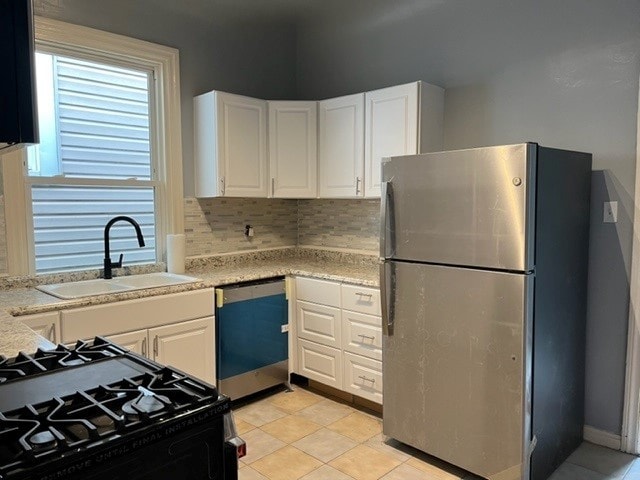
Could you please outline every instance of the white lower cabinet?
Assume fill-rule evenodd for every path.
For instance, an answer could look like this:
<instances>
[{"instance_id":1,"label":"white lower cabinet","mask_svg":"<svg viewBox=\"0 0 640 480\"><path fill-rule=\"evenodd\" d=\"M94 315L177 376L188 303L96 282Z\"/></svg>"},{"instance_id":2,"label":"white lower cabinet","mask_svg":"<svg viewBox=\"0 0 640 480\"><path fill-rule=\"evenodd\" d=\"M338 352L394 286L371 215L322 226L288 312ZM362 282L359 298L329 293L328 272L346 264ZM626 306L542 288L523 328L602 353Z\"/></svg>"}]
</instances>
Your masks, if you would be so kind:
<instances>
[{"instance_id":1,"label":"white lower cabinet","mask_svg":"<svg viewBox=\"0 0 640 480\"><path fill-rule=\"evenodd\" d=\"M378 289L307 278L296 278L296 322L297 359L295 372L308 378L380 404L382 403L382 336L380 310L380 295Z\"/></svg>"},{"instance_id":2,"label":"white lower cabinet","mask_svg":"<svg viewBox=\"0 0 640 480\"><path fill-rule=\"evenodd\" d=\"M382 402L382 362L346 352L344 354L344 390L353 394L381 404Z\"/></svg>"},{"instance_id":3,"label":"white lower cabinet","mask_svg":"<svg viewBox=\"0 0 640 480\"><path fill-rule=\"evenodd\" d=\"M297 331L300 338L312 341L336 348L341 348L341 342L342 327L341 322L341 310L338 308L297 300L296 307L297 323L298 327Z\"/></svg>"},{"instance_id":4,"label":"white lower cabinet","mask_svg":"<svg viewBox=\"0 0 640 480\"><path fill-rule=\"evenodd\" d=\"M67 344L74 344L76 339L91 339L96 336L102 336L130 350L163 364L169 365L208 382L215 383L215 353L214 293L212 288L197 291L151 297L60 311L61 341Z\"/></svg>"},{"instance_id":5,"label":"white lower cabinet","mask_svg":"<svg viewBox=\"0 0 640 480\"><path fill-rule=\"evenodd\" d=\"M342 351L337 349L300 339L298 341L298 352L299 374L306 376L308 378L342 390L342 377L343 373L342 362Z\"/></svg>"},{"instance_id":6,"label":"white lower cabinet","mask_svg":"<svg viewBox=\"0 0 640 480\"><path fill-rule=\"evenodd\" d=\"M153 356L148 355L159 363L173 366L190 374L213 383L215 382L214 321L214 316L210 317L149 329L149 338L152 349ZM194 354L194 352L203 352L203 354Z\"/></svg>"},{"instance_id":7,"label":"white lower cabinet","mask_svg":"<svg viewBox=\"0 0 640 480\"><path fill-rule=\"evenodd\" d=\"M377 360L382 360L382 339L381 322L380 317L368 315L360 313L343 310L342 315L343 320L342 324L343 330L342 334L344 350L358 355L362 355Z\"/></svg>"},{"instance_id":8,"label":"white lower cabinet","mask_svg":"<svg viewBox=\"0 0 640 480\"><path fill-rule=\"evenodd\" d=\"M139 330L120 334L106 336L105 338L118 345L126 349L144 356L148 356L148 330Z\"/></svg>"},{"instance_id":9,"label":"white lower cabinet","mask_svg":"<svg viewBox=\"0 0 640 480\"><path fill-rule=\"evenodd\" d=\"M17 318L41 336L55 344L60 343L60 328L59 311L17 317Z\"/></svg>"}]
</instances>

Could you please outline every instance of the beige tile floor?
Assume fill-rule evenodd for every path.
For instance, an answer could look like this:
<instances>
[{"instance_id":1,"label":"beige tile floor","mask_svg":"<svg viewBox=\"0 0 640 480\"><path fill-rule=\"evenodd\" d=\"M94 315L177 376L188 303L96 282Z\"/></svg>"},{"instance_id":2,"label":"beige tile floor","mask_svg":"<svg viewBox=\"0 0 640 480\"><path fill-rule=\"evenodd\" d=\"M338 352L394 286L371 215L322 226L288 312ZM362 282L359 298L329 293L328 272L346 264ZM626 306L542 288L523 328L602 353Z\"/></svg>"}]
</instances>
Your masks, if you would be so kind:
<instances>
[{"instance_id":1,"label":"beige tile floor","mask_svg":"<svg viewBox=\"0 0 640 480\"><path fill-rule=\"evenodd\" d=\"M338 400L295 386L293 392L280 391L252 402L234 407L237 427L248 448L248 454L240 462L239 480L457 480L478 478L473 475L383 436L381 418L375 413L357 409ZM640 480L640 459L585 442L554 474L550 480Z\"/></svg>"}]
</instances>

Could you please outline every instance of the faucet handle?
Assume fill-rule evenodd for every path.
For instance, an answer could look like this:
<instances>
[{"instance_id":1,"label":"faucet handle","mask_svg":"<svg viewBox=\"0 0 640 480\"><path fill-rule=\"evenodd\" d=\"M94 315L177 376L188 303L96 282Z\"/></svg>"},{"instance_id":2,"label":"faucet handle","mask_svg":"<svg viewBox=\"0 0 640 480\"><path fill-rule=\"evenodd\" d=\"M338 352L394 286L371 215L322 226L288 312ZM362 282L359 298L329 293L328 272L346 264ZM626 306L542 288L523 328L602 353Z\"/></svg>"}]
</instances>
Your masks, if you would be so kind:
<instances>
[{"instance_id":1,"label":"faucet handle","mask_svg":"<svg viewBox=\"0 0 640 480\"><path fill-rule=\"evenodd\" d=\"M123 254L120 254L118 262L113 264L113 268L121 268L122 266L123 258Z\"/></svg>"}]
</instances>

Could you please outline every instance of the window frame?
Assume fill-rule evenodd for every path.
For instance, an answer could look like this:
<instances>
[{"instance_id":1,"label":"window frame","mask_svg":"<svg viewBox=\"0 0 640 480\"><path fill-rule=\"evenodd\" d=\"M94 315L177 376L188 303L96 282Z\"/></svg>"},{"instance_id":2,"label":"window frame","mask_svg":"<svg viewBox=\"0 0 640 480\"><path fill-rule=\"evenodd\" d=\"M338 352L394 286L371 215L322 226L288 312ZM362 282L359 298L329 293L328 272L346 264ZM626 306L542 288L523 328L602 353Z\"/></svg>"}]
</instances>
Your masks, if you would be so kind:
<instances>
[{"instance_id":1,"label":"window frame","mask_svg":"<svg viewBox=\"0 0 640 480\"><path fill-rule=\"evenodd\" d=\"M179 65L179 54L177 49L90 28L36 16L34 21L36 46L47 52L70 55L124 65L151 71L154 82L150 114L151 125L150 142L155 159L151 165L157 172L151 178L156 181L156 252L157 262L166 258L166 235L183 233L184 229ZM32 216L31 184L43 183L56 184L55 177L28 177L26 148L8 155L3 164L7 245L7 269L9 275L35 275L35 251ZM95 182L88 179L80 179L84 184ZM9 156L20 157L13 160Z\"/></svg>"}]
</instances>

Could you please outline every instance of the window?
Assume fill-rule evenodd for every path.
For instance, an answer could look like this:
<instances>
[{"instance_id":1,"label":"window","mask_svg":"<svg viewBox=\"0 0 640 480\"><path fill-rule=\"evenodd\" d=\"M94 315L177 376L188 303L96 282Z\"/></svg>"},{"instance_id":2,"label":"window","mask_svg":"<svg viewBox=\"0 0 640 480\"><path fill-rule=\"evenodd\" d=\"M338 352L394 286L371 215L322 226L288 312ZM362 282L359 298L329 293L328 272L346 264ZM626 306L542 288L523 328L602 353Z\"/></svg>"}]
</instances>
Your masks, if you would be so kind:
<instances>
[{"instance_id":1,"label":"window","mask_svg":"<svg viewBox=\"0 0 640 480\"><path fill-rule=\"evenodd\" d=\"M111 257L116 258L123 252L126 265L161 261L164 254L164 240L166 233L182 233L182 170L179 116L179 91L177 50L90 29L36 17L36 67L41 145L29 148L24 162L24 190L22 207L14 200L7 208L23 209L25 235L12 234L12 226L8 225L9 257L26 249L19 242L26 237L29 248L20 266L9 273L43 273L101 268L104 255L103 226L114 216L127 215L135 219L143 229L146 246L139 249L132 226L127 223L117 223L111 230Z\"/></svg>"},{"instance_id":2,"label":"window","mask_svg":"<svg viewBox=\"0 0 640 480\"><path fill-rule=\"evenodd\" d=\"M103 230L109 219L118 215L126 215L135 219L142 227L146 246L140 250L131 225L124 223L115 224L111 232L111 249L127 256L127 264L156 262L155 241L155 214L154 193L158 185L153 178L156 169L153 162L150 141L150 92L154 73L38 51L36 58L37 89L41 143L28 150L28 182L31 186L35 267L37 273L100 267L104 257Z\"/></svg>"}]
</instances>

